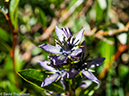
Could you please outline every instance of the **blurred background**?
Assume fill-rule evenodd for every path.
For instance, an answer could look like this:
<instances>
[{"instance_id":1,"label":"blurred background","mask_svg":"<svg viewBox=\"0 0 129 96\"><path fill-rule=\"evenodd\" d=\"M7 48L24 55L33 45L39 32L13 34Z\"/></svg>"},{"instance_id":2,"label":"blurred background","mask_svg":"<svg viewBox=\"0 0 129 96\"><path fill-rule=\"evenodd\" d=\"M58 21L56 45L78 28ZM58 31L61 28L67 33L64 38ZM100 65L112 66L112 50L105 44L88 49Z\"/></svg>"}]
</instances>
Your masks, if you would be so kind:
<instances>
[{"instance_id":1,"label":"blurred background","mask_svg":"<svg viewBox=\"0 0 129 96\"><path fill-rule=\"evenodd\" d=\"M0 92L4 92L29 93L33 96L50 96L47 92L27 82L19 77L15 72L25 69L35 69L42 70L42 67L36 61L43 60L48 60L48 55L51 55L40 48L38 46L44 43L48 43L54 45L54 41L56 37L55 30L55 26L62 27L69 27L71 31L74 36L83 28L85 28L84 36L82 41L85 40L87 45L87 54L90 53L90 58L94 58L105 57L106 59L103 64L95 69L94 75L100 80L100 86L96 89L88 90L94 96L129 96L129 35L129 0L0 0Z\"/></svg>"}]
</instances>

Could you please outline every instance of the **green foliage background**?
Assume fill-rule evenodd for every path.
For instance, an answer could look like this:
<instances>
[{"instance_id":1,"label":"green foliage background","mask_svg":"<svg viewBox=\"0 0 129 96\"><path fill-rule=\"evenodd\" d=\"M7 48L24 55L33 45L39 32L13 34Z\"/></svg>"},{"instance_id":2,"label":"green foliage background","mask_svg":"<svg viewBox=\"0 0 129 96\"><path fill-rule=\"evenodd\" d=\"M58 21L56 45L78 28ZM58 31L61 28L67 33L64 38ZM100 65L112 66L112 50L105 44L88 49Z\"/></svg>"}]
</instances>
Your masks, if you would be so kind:
<instances>
[{"instance_id":1,"label":"green foliage background","mask_svg":"<svg viewBox=\"0 0 129 96\"><path fill-rule=\"evenodd\" d=\"M85 28L85 33L82 41L85 40L87 45L87 53L89 53L91 58L105 57L106 59L102 65L94 69L95 70L94 74L100 80L100 84L97 89L96 86L93 82L89 87L77 89L76 96L84 96L88 95L99 96L129 96L129 38L129 30L128 32L129 24L128 25L129 17L129 0L0 0L0 92L4 92L8 93L12 92L21 93L29 93L33 96L47 96L51 95L47 91L47 89L55 92L60 91L57 93L66 92L62 88L58 81L58 85L54 84L51 86L57 86L58 90L49 87L49 86L44 89L39 87L41 82L47 76L41 76L41 73L44 73L45 71L36 61L43 60L47 60L47 58L50 54L39 48L38 46L44 43L48 43L54 45L54 40L56 37L54 30L55 26L62 27L69 27L74 36L82 29L80 28ZM30 69L27 71L20 71L24 69ZM35 74L31 75L33 70ZM115 30L116 33L112 34ZM23 76L28 76L26 78ZM37 73L39 76L38 78ZM38 84L35 86L33 85ZM17 75L20 74L20 76Z\"/></svg>"}]
</instances>

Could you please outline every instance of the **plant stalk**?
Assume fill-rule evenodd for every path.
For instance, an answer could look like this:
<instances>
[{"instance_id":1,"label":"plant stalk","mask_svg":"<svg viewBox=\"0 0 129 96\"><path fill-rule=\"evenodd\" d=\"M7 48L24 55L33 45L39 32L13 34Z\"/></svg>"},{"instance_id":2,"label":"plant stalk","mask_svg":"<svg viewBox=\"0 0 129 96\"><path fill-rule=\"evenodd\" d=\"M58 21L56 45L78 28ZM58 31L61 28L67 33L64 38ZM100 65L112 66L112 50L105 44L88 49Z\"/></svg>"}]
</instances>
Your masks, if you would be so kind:
<instances>
[{"instance_id":1,"label":"plant stalk","mask_svg":"<svg viewBox=\"0 0 129 96\"><path fill-rule=\"evenodd\" d=\"M76 96L75 93L76 88L75 83L75 78L73 78L72 80L72 84L69 80L69 96Z\"/></svg>"},{"instance_id":2,"label":"plant stalk","mask_svg":"<svg viewBox=\"0 0 129 96\"><path fill-rule=\"evenodd\" d=\"M9 12L8 12L7 16L5 13L6 17L6 18L8 21L9 26L12 34L13 40L13 47L10 53L10 54L12 58L13 69L15 82L16 82L16 87L20 89L20 86L18 82L18 76L15 71L16 67L15 60L15 51L17 43L18 35L18 31L16 28L15 30L11 22ZM9 4L7 4L7 7L9 11Z\"/></svg>"}]
</instances>

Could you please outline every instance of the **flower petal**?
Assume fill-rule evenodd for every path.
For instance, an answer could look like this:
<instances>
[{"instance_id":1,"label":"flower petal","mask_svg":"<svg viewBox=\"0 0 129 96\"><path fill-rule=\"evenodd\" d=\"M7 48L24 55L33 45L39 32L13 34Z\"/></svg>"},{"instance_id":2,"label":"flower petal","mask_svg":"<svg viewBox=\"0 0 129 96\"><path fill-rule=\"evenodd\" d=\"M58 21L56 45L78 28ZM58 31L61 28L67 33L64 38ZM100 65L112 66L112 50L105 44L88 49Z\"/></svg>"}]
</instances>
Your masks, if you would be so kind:
<instances>
[{"instance_id":1,"label":"flower petal","mask_svg":"<svg viewBox=\"0 0 129 96\"><path fill-rule=\"evenodd\" d=\"M73 43L73 44L78 45L80 42L82 38L83 34L83 33L85 29L84 28L82 29L81 30L77 35L75 38L74 42Z\"/></svg>"},{"instance_id":2,"label":"flower petal","mask_svg":"<svg viewBox=\"0 0 129 96\"><path fill-rule=\"evenodd\" d=\"M68 38L72 36L72 35L68 27L67 26L67 30L68 36L67 34Z\"/></svg>"},{"instance_id":3,"label":"flower petal","mask_svg":"<svg viewBox=\"0 0 129 96\"><path fill-rule=\"evenodd\" d=\"M65 80L63 79L67 76L67 72L65 69L63 71L62 69L61 80Z\"/></svg>"},{"instance_id":4,"label":"flower petal","mask_svg":"<svg viewBox=\"0 0 129 96\"><path fill-rule=\"evenodd\" d=\"M60 49L60 47L53 46L48 44L43 44L38 47L40 47L44 50L50 53L57 54L61 54Z\"/></svg>"},{"instance_id":5,"label":"flower petal","mask_svg":"<svg viewBox=\"0 0 129 96\"><path fill-rule=\"evenodd\" d=\"M92 81L90 80L82 80L82 83L80 87L84 87L85 88L89 87L92 83Z\"/></svg>"},{"instance_id":6,"label":"flower petal","mask_svg":"<svg viewBox=\"0 0 129 96\"><path fill-rule=\"evenodd\" d=\"M82 83L80 87L86 88L87 86L86 82L85 84L84 82L83 85Z\"/></svg>"},{"instance_id":7,"label":"flower petal","mask_svg":"<svg viewBox=\"0 0 129 96\"><path fill-rule=\"evenodd\" d=\"M48 77L42 82L41 87L47 86L59 78L60 75L57 73L55 74L54 74Z\"/></svg>"},{"instance_id":8,"label":"flower petal","mask_svg":"<svg viewBox=\"0 0 129 96\"><path fill-rule=\"evenodd\" d=\"M97 58L95 59L94 59L86 61L87 63L87 68L92 68L100 65L105 59L106 58Z\"/></svg>"},{"instance_id":9,"label":"flower petal","mask_svg":"<svg viewBox=\"0 0 129 96\"><path fill-rule=\"evenodd\" d=\"M72 36L72 35L68 27L67 26L67 30L66 28L61 28L64 32L67 37L68 38Z\"/></svg>"},{"instance_id":10,"label":"flower petal","mask_svg":"<svg viewBox=\"0 0 129 96\"><path fill-rule=\"evenodd\" d=\"M64 31L59 28L56 26L55 29L55 31L59 40L62 42L64 37L67 39L67 37Z\"/></svg>"},{"instance_id":11,"label":"flower petal","mask_svg":"<svg viewBox=\"0 0 129 96\"><path fill-rule=\"evenodd\" d=\"M82 52L82 49L80 48L78 49L77 49L71 52L71 54L68 54L72 57L75 57L76 56Z\"/></svg>"},{"instance_id":12,"label":"flower petal","mask_svg":"<svg viewBox=\"0 0 129 96\"><path fill-rule=\"evenodd\" d=\"M69 57L64 55L60 55L58 56L49 56L49 59L52 60L53 64L56 65L60 65L64 63L66 63L66 62L68 58Z\"/></svg>"},{"instance_id":13,"label":"flower petal","mask_svg":"<svg viewBox=\"0 0 129 96\"><path fill-rule=\"evenodd\" d=\"M60 80L60 81L63 86L64 91L66 88L64 81L65 80Z\"/></svg>"},{"instance_id":14,"label":"flower petal","mask_svg":"<svg viewBox=\"0 0 129 96\"><path fill-rule=\"evenodd\" d=\"M74 78L79 72L79 71L73 68L69 70L67 74L67 78Z\"/></svg>"},{"instance_id":15,"label":"flower petal","mask_svg":"<svg viewBox=\"0 0 129 96\"><path fill-rule=\"evenodd\" d=\"M83 71L85 70L81 71L83 75L84 75L89 79L98 84L99 82L97 78L90 72L88 71Z\"/></svg>"},{"instance_id":16,"label":"flower petal","mask_svg":"<svg viewBox=\"0 0 129 96\"><path fill-rule=\"evenodd\" d=\"M47 64L51 64L50 63L49 61L38 61L39 64L44 68L52 72L56 72L56 70L52 67Z\"/></svg>"}]
</instances>

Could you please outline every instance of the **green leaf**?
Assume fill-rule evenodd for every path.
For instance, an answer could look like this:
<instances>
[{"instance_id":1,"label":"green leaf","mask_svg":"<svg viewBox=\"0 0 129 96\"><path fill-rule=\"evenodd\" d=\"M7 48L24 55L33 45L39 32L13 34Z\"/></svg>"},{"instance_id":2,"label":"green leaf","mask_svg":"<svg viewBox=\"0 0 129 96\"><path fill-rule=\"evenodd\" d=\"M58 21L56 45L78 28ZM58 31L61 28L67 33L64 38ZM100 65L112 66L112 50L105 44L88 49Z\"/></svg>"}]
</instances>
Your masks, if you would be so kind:
<instances>
[{"instance_id":1,"label":"green leaf","mask_svg":"<svg viewBox=\"0 0 129 96\"><path fill-rule=\"evenodd\" d=\"M42 48L37 47L33 48L31 55L32 54L34 56L39 55L37 54L41 53L42 50L40 49Z\"/></svg>"},{"instance_id":2,"label":"green leaf","mask_svg":"<svg viewBox=\"0 0 129 96\"><path fill-rule=\"evenodd\" d=\"M0 78L4 78L4 76L8 76L9 74L7 73L13 73L13 70L9 69L8 70L6 69L2 69L4 70L0 69L0 74L1 72L0 77Z\"/></svg>"},{"instance_id":3,"label":"green leaf","mask_svg":"<svg viewBox=\"0 0 129 96\"><path fill-rule=\"evenodd\" d=\"M1 44L0 50L3 51L8 52L12 49L7 43L2 40L0 40L0 46Z\"/></svg>"},{"instance_id":4,"label":"green leaf","mask_svg":"<svg viewBox=\"0 0 129 96\"><path fill-rule=\"evenodd\" d=\"M100 52L101 50L101 56L105 58L106 58L104 62L106 64L108 64L112 62L114 53L115 53L115 47L112 45L108 44L108 43L103 41L100 47L101 48ZM114 41L114 39L112 38L107 38L110 40Z\"/></svg>"},{"instance_id":5,"label":"green leaf","mask_svg":"<svg viewBox=\"0 0 129 96\"><path fill-rule=\"evenodd\" d=\"M10 17L12 24L13 25L16 30L17 28L17 24L18 26L17 22L18 18L17 19L18 15L17 12L18 8L19 0L11 0L10 3L9 8L10 10L9 11Z\"/></svg>"},{"instance_id":6,"label":"green leaf","mask_svg":"<svg viewBox=\"0 0 129 96\"><path fill-rule=\"evenodd\" d=\"M79 95L77 96L92 96L92 95L94 92L96 88L97 84L93 82L88 88L84 88L83 90L81 87L81 91Z\"/></svg>"},{"instance_id":7,"label":"green leaf","mask_svg":"<svg viewBox=\"0 0 129 96\"><path fill-rule=\"evenodd\" d=\"M12 58L11 57L8 53L7 56L5 59L4 66L3 65L4 69L4 70L1 71L7 70L9 71L6 71L5 77L6 75L8 79L8 80L12 82L13 83L15 83L16 82L14 78L15 78L13 70Z\"/></svg>"},{"instance_id":8,"label":"green leaf","mask_svg":"<svg viewBox=\"0 0 129 96\"><path fill-rule=\"evenodd\" d=\"M9 44L11 43L11 38L7 32L1 28L0 29L0 46L1 44L0 50L3 51L8 52L12 49Z\"/></svg>"},{"instance_id":9,"label":"green leaf","mask_svg":"<svg viewBox=\"0 0 129 96\"><path fill-rule=\"evenodd\" d=\"M107 75L107 79L106 90L106 96L111 96L111 95L113 92L112 91L111 78L111 70L110 70Z\"/></svg>"},{"instance_id":10,"label":"green leaf","mask_svg":"<svg viewBox=\"0 0 129 96\"><path fill-rule=\"evenodd\" d=\"M107 0L107 6L105 19L106 23L110 22L109 19L109 12L111 8L112 2L112 0Z\"/></svg>"},{"instance_id":11,"label":"green leaf","mask_svg":"<svg viewBox=\"0 0 129 96\"><path fill-rule=\"evenodd\" d=\"M118 92L119 96L124 96L124 93L123 88L119 87L119 88Z\"/></svg>"},{"instance_id":12,"label":"green leaf","mask_svg":"<svg viewBox=\"0 0 129 96\"><path fill-rule=\"evenodd\" d=\"M129 71L128 67L125 65L121 64L121 66L120 64L118 68L119 72L118 70L119 78L122 80L124 80L127 75Z\"/></svg>"},{"instance_id":13,"label":"green leaf","mask_svg":"<svg viewBox=\"0 0 129 96\"><path fill-rule=\"evenodd\" d=\"M35 12L37 16L37 18L40 23L43 27L47 25L46 15L45 14L42 10L43 9L41 9L37 7L36 9L35 7Z\"/></svg>"},{"instance_id":14,"label":"green leaf","mask_svg":"<svg viewBox=\"0 0 129 96\"><path fill-rule=\"evenodd\" d=\"M0 82L1 82L0 85L0 89L2 89L3 89L3 91L3 92L10 93L14 92L15 89L15 93L20 93L22 91L18 89L15 85L15 84L7 80L3 80L1 81ZM1 90L0 91L1 93L2 91ZM4 96L6 95L1 95ZM13 94L13 96L14 96L14 95ZM15 96L16 96L16 95L15 94Z\"/></svg>"},{"instance_id":15,"label":"green leaf","mask_svg":"<svg viewBox=\"0 0 129 96\"><path fill-rule=\"evenodd\" d=\"M102 5L98 3L100 2L97 2L96 5L96 21L100 22L99 23L103 20L104 14L104 9L102 9L100 5Z\"/></svg>"},{"instance_id":16,"label":"green leaf","mask_svg":"<svg viewBox=\"0 0 129 96\"><path fill-rule=\"evenodd\" d=\"M2 11L0 9L0 26L2 26L6 21L6 19Z\"/></svg>"},{"instance_id":17,"label":"green leaf","mask_svg":"<svg viewBox=\"0 0 129 96\"><path fill-rule=\"evenodd\" d=\"M52 91L58 93L64 93L65 91L63 88L63 87L59 81L55 82L54 82L51 84L47 86L42 88L43 87L40 87L42 83L47 76L47 75L51 75L47 73L44 72L46 71L42 71L33 69L27 69L25 70L24 70L17 72L19 76L25 80L26 81L38 87L39 88L44 89L42 90Z\"/></svg>"},{"instance_id":18,"label":"green leaf","mask_svg":"<svg viewBox=\"0 0 129 96\"><path fill-rule=\"evenodd\" d=\"M111 66L113 62L113 57L115 53L115 46L108 44L107 42L101 41L99 48L100 47L99 51L100 50L101 57L106 58L103 63L103 65L97 68L97 73L98 73L102 74L100 76L100 78L102 78L107 75L105 74L106 72L105 73L101 70L105 70L107 68L111 67ZM107 39L110 39L108 40L114 41L114 38L111 37ZM101 72L103 73L100 73Z\"/></svg>"},{"instance_id":19,"label":"green leaf","mask_svg":"<svg viewBox=\"0 0 129 96\"><path fill-rule=\"evenodd\" d=\"M20 52L20 48L17 46L15 49L15 63L16 65L15 70L18 71L22 69L25 64L25 63L22 58Z\"/></svg>"},{"instance_id":20,"label":"green leaf","mask_svg":"<svg viewBox=\"0 0 129 96\"><path fill-rule=\"evenodd\" d=\"M1 39L7 42L10 41L10 38L7 32L1 28L0 29L0 39Z\"/></svg>"}]
</instances>

